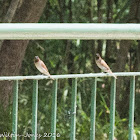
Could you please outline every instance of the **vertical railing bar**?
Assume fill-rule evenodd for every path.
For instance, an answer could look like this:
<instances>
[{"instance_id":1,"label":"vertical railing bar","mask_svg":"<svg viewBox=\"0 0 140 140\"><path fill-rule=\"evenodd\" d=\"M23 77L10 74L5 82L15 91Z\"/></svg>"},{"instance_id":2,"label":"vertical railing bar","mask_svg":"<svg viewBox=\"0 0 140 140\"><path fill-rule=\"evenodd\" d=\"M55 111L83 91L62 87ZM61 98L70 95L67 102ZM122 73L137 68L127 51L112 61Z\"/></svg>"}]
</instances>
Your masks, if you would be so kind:
<instances>
[{"instance_id":1,"label":"vertical railing bar","mask_svg":"<svg viewBox=\"0 0 140 140\"><path fill-rule=\"evenodd\" d=\"M12 140L17 140L17 131L18 117L18 80L17 80L15 81L14 82L13 98L13 113L12 111L13 115L13 119L12 130Z\"/></svg>"},{"instance_id":2,"label":"vertical railing bar","mask_svg":"<svg viewBox=\"0 0 140 140\"><path fill-rule=\"evenodd\" d=\"M71 123L70 136L70 140L75 140L75 136L76 126L76 104L77 90L77 78L73 79L72 80L72 91L71 106Z\"/></svg>"},{"instance_id":3,"label":"vertical railing bar","mask_svg":"<svg viewBox=\"0 0 140 140\"><path fill-rule=\"evenodd\" d=\"M90 140L95 140L95 126L96 112L96 94L97 82L97 78L93 78L92 85L91 100L91 119L90 134Z\"/></svg>"},{"instance_id":4,"label":"vertical railing bar","mask_svg":"<svg viewBox=\"0 0 140 140\"><path fill-rule=\"evenodd\" d=\"M52 137L51 135L51 140L56 140L56 122L57 108L57 79L56 79L53 84L53 88L52 101L52 110L51 123L51 131Z\"/></svg>"},{"instance_id":5,"label":"vertical railing bar","mask_svg":"<svg viewBox=\"0 0 140 140\"><path fill-rule=\"evenodd\" d=\"M32 140L37 140L37 117L38 103L38 80L33 80L33 89L32 104Z\"/></svg>"},{"instance_id":6,"label":"vertical railing bar","mask_svg":"<svg viewBox=\"0 0 140 140\"><path fill-rule=\"evenodd\" d=\"M114 140L114 129L115 125L114 127L115 123L115 105L116 91L116 79L112 77L111 82L111 94L110 109L110 127L109 136L109 140Z\"/></svg>"},{"instance_id":7,"label":"vertical railing bar","mask_svg":"<svg viewBox=\"0 0 140 140\"><path fill-rule=\"evenodd\" d=\"M133 76L132 78L131 76L130 83L130 95L129 99L130 97L129 102L129 140L133 140L133 136L134 124L134 113L135 99L135 76Z\"/></svg>"}]
</instances>

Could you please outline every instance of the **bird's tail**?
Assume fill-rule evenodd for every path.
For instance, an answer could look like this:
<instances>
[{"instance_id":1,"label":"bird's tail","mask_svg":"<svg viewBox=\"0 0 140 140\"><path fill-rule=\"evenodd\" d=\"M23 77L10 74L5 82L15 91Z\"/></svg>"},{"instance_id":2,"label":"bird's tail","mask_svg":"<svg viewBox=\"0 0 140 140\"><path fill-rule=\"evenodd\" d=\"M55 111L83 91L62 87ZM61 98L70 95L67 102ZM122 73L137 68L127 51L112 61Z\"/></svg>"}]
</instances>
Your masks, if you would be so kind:
<instances>
[{"instance_id":1,"label":"bird's tail","mask_svg":"<svg viewBox=\"0 0 140 140\"><path fill-rule=\"evenodd\" d=\"M49 72L46 72L45 75L47 75L50 79L55 80L54 77L53 79Z\"/></svg>"},{"instance_id":2,"label":"bird's tail","mask_svg":"<svg viewBox=\"0 0 140 140\"><path fill-rule=\"evenodd\" d=\"M116 79L118 78L113 74L111 70L107 71Z\"/></svg>"},{"instance_id":3,"label":"bird's tail","mask_svg":"<svg viewBox=\"0 0 140 140\"><path fill-rule=\"evenodd\" d=\"M54 77L53 79L51 75L49 75L49 78L53 80L55 80Z\"/></svg>"}]
</instances>

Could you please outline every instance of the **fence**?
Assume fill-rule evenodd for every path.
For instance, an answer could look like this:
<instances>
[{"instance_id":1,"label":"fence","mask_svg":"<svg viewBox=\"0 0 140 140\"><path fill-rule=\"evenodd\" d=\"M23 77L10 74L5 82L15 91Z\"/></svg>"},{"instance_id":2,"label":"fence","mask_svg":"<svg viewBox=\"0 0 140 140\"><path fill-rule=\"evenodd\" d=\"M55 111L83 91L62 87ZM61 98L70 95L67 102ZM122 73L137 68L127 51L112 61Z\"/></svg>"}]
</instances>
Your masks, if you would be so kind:
<instances>
[{"instance_id":1,"label":"fence","mask_svg":"<svg viewBox=\"0 0 140 140\"><path fill-rule=\"evenodd\" d=\"M0 39L127 39L131 40L134 39L140 39L140 24L13 24L0 24ZM91 119L90 136L90 140L95 140L95 129L96 107L96 95L97 81L97 77L112 76L108 74L98 73L96 74L83 74L61 75L51 75L55 80L53 84L52 105L51 129L51 134L56 133L56 124L57 102L57 83L58 79L69 78L73 78L72 85L71 112L72 110L71 125L70 140L75 140L76 122L76 106L77 84L77 78L92 77L93 79L92 87L91 110ZM49 78L46 76L12 76L14 77L8 76L10 77L0 77L0 81L5 80L14 80L13 107L13 121L12 132L14 135L11 140L17 140L17 130L18 108L18 80L24 80L33 79L33 94L32 117L32 140L37 140L37 116L38 94L38 80L45 79ZM122 73L113 73L117 76L127 76L131 77L130 80L130 102L129 107L130 105L129 114L129 140L133 140L134 118L134 112L135 90L135 76L140 76L140 72L126 72ZM114 140L114 134L115 112L115 107L116 85L116 79L112 77L111 88L111 92L110 115L110 123L109 140ZM50 140L55 140L57 136L53 136Z\"/></svg>"},{"instance_id":2,"label":"fence","mask_svg":"<svg viewBox=\"0 0 140 140\"><path fill-rule=\"evenodd\" d=\"M95 128L96 108L96 95L97 81L97 77L99 77L112 76L110 75L101 73L99 74L82 74L62 75L55 75L57 76L52 75L52 76L55 80L53 84L52 105L51 129L51 136L54 132L55 135L56 133L56 122L57 102L57 81L58 79L69 78L73 78L72 87L71 109L72 113L71 122L71 131L70 138L71 140L75 140L76 120L76 104L77 84L77 78L86 78L92 77L93 79L92 87L91 108L91 126L89 132L90 130L90 140L95 140ZM15 140L17 139L17 129L18 109L18 81L20 80L24 80L33 79L33 95L32 100L33 98L32 113L32 133L33 135L32 140L36 140L37 138L37 116L38 96L38 80L45 79L49 78L47 77L49 76L13 76L9 77L0 77L0 81L5 80L15 80L14 84L13 103L13 124L12 131L14 135L12 139ZM125 73L113 73L117 76L129 76L131 77L130 82L130 100L129 119L129 140L133 140L134 119L134 110L135 90L135 76L139 76L140 72L129 72ZM111 88L111 94L110 113L110 127L109 138L110 140L114 140L114 133L115 113L115 104L116 84L116 79L112 77ZM52 139L50 140L55 140L56 136L50 138Z\"/></svg>"}]
</instances>

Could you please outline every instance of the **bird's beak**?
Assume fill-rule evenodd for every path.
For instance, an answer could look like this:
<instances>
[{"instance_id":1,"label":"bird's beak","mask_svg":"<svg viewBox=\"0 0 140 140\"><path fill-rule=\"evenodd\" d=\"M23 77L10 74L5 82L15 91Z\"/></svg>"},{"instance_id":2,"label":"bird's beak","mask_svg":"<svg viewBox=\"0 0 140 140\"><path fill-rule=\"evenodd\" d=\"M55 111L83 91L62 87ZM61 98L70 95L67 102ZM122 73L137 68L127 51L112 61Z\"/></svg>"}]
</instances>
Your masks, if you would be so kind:
<instances>
[{"instance_id":1,"label":"bird's beak","mask_svg":"<svg viewBox=\"0 0 140 140\"><path fill-rule=\"evenodd\" d=\"M37 56L35 56L35 60L39 59L39 57Z\"/></svg>"},{"instance_id":2,"label":"bird's beak","mask_svg":"<svg viewBox=\"0 0 140 140\"><path fill-rule=\"evenodd\" d=\"M100 53L96 53L97 57L99 54Z\"/></svg>"}]
</instances>

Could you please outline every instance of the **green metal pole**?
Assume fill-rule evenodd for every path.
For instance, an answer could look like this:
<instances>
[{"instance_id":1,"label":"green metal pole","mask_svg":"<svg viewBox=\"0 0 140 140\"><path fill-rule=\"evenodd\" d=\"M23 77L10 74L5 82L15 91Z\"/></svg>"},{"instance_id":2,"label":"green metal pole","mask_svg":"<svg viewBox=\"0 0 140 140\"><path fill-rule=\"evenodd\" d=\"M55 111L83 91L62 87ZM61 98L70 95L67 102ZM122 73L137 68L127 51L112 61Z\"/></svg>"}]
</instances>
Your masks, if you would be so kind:
<instances>
[{"instance_id":1,"label":"green metal pole","mask_svg":"<svg viewBox=\"0 0 140 140\"><path fill-rule=\"evenodd\" d=\"M38 102L38 80L33 80L33 90L32 105L32 131L33 137L32 135L32 140L37 140L37 116Z\"/></svg>"},{"instance_id":2,"label":"green metal pole","mask_svg":"<svg viewBox=\"0 0 140 140\"><path fill-rule=\"evenodd\" d=\"M57 107L57 79L56 79L53 84L53 88L52 101L52 110L51 123L51 134L55 134L51 137L51 140L56 140L56 121Z\"/></svg>"},{"instance_id":3,"label":"green metal pole","mask_svg":"<svg viewBox=\"0 0 140 140\"><path fill-rule=\"evenodd\" d=\"M16 80L15 82L14 80L14 85L13 100L13 118L12 131L13 137L12 135L12 140L17 140L17 131L18 117L18 80Z\"/></svg>"},{"instance_id":4,"label":"green metal pole","mask_svg":"<svg viewBox=\"0 0 140 140\"><path fill-rule=\"evenodd\" d=\"M115 118L115 100L116 96L115 98L116 94L116 79L113 77L112 76L111 83L111 95L110 110L110 129L109 136L109 140L114 140L114 132Z\"/></svg>"},{"instance_id":5,"label":"green metal pole","mask_svg":"<svg viewBox=\"0 0 140 140\"><path fill-rule=\"evenodd\" d=\"M72 82L72 91L71 106L71 130L70 128L71 131L70 136L70 140L75 140L75 136L76 126L76 104L77 90L77 79L73 79Z\"/></svg>"},{"instance_id":6,"label":"green metal pole","mask_svg":"<svg viewBox=\"0 0 140 140\"><path fill-rule=\"evenodd\" d=\"M97 82L97 78L93 78L92 88L91 99L91 120L90 135L90 140L95 140L95 126L96 112L96 92Z\"/></svg>"},{"instance_id":7,"label":"green metal pole","mask_svg":"<svg viewBox=\"0 0 140 140\"><path fill-rule=\"evenodd\" d=\"M135 77L133 77L135 76L131 77L130 82L130 95L129 110L129 140L133 140L133 136L134 124L134 112L135 98Z\"/></svg>"}]
</instances>

